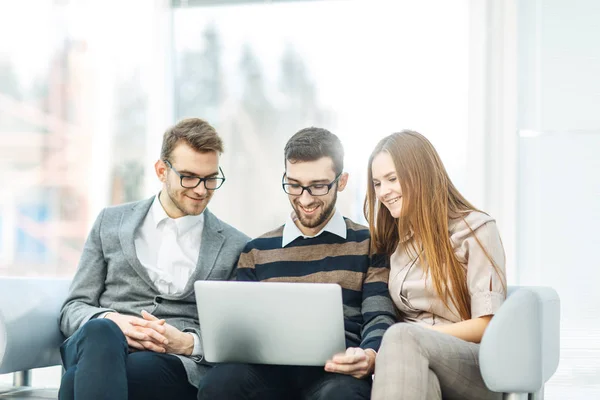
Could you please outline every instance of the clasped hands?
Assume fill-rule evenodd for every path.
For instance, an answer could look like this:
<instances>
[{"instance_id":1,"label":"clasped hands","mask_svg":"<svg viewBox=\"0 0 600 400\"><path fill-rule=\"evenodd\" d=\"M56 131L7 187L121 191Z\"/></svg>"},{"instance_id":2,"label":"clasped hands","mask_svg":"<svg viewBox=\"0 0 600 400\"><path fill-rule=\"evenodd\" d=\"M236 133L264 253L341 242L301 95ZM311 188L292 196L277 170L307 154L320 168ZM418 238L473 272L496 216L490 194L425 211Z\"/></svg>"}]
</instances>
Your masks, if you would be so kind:
<instances>
[{"instance_id":1,"label":"clasped hands","mask_svg":"<svg viewBox=\"0 0 600 400\"><path fill-rule=\"evenodd\" d=\"M128 343L129 347L135 350L144 350L153 351L159 353L165 353L187 355L191 355L194 347L194 340L192 335L181 331L169 324L163 319L159 319L146 311L141 311L142 318L113 312L108 313L105 318L109 319L116 323L124 334Z\"/></svg>"}]
</instances>

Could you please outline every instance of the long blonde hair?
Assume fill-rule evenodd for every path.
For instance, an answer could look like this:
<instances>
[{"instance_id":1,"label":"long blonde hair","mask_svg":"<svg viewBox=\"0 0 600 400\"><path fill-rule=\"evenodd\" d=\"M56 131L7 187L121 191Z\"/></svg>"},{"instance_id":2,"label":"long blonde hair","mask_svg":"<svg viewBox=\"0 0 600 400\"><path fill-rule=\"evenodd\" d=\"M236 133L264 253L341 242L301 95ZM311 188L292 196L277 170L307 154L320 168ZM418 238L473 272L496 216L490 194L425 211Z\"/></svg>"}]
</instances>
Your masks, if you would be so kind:
<instances>
[{"instance_id":1,"label":"long blonde hair","mask_svg":"<svg viewBox=\"0 0 600 400\"><path fill-rule=\"evenodd\" d=\"M431 278L434 288L447 308L450 302L456 307L462 320L471 319L470 299L465 270L456 257L450 240L449 229L449 219L463 218L472 211L479 211L462 196L451 181L437 152L431 143L422 135L413 131L405 130L390 135L381 140L374 149L369 159L368 170L368 188L364 206L364 211L372 235L372 252L389 255L394 253L401 242L414 257L420 255L424 261L422 264ZM374 157L383 152L387 152L392 158L402 190L403 201L401 217L397 219L392 216L387 208L378 202L373 185L372 164ZM497 265L475 235L477 241L494 267L498 271Z\"/></svg>"}]
</instances>

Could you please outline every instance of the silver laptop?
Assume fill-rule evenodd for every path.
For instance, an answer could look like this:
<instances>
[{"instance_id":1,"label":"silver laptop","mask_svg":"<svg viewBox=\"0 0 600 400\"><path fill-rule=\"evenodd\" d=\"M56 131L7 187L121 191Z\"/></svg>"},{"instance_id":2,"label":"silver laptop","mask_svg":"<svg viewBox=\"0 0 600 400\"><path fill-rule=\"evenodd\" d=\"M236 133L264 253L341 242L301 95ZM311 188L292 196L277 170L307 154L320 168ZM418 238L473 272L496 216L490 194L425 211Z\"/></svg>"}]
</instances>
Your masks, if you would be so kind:
<instances>
[{"instance_id":1,"label":"silver laptop","mask_svg":"<svg viewBox=\"0 0 600 400\"><path fill-rule=\"evenodd\" d=\"M345 352L345 339L342 294L341 288L338 284L214 281L195 281L195 290L205 359L210 362L221 362L313 366L323 366L335 353Z\"/></svg>"}]
</instances>

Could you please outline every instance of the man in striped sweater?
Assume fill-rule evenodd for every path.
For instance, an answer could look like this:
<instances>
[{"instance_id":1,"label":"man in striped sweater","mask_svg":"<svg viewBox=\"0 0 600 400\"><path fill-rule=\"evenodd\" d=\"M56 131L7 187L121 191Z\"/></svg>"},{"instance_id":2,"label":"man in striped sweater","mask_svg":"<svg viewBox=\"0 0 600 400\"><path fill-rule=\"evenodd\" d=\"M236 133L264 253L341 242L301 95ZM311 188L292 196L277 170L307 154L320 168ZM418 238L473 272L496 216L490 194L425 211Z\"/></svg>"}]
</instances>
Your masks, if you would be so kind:
<instances>
[{"instance_id":1,"label":"man in striped sweater","mask_svg":"<svg viewBox=\"0 0 600 400\"><path fill-rule=\"evenodd\" d=\"M370 238L368 229L342 216L335 208L338 192L344 191L349 175L343 172L343 148L338 138L327 130L318 128L307 128L296 133L285 146L285 170L282 186L294 210L284 225L253 240L246 245L238 264L237 279L248 281L338 283L342 288L347 352L333 356L323 367L221 364L212 369L200 383L199 399L286 399L290 398L309 399L366 399L370 397L371 379L376 354L384 332L395 320L393 304L389 298L387 285L389 270L384 263L374 263L369 254Z\"/></svg>"}]
</instances>

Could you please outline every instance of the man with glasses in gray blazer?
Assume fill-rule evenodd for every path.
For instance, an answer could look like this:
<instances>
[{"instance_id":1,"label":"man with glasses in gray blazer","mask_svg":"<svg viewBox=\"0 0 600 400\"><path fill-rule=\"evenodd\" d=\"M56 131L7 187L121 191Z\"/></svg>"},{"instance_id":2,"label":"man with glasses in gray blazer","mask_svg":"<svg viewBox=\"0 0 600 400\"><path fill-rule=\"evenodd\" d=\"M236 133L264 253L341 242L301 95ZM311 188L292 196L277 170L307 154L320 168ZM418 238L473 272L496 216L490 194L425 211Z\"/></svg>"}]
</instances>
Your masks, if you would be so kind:
<instances>
[{"instance_id":1,"label":"man with glasses in gray blazer","mask_svg":"<svg viewBox=\"0 0 600 400\"><path fill-rule=\"evenodd\" d=\"M59 394L59 399L197 399L196 384L210 366L202 361L201 335L192 284L197 280L227 280L233 278L236 263L248 237L217 218L206 208L214 193L226 180L218 161L223 150L222 140L211 125L201 119L192 118L183 120L165 132L160 157L154 169L163 187L158 195L146 200L105 208L99 215L88 237L67 298L60 313L60 329L68 338L60 348L65 371Z\"/></svg>"}]
</instances>

